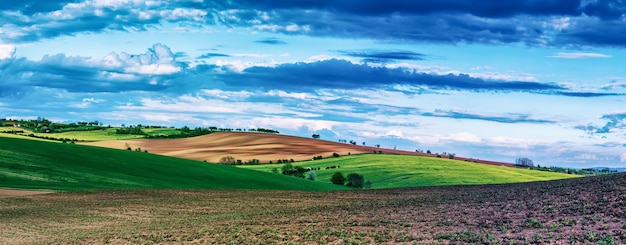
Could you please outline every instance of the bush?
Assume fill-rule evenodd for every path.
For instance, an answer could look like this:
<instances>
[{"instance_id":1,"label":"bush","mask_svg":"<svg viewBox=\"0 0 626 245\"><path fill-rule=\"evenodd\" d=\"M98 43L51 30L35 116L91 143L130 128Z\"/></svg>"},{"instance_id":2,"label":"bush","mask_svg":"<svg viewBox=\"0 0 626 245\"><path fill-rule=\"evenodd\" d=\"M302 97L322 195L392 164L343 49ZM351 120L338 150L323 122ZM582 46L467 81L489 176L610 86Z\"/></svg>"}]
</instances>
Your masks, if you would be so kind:
<instances>
[{"instance_id":1,"label":"bush","mask_svg":"<svg viewBox=\"0 0 626 245\"><path fill-rule=\"evenodd\" d=\"M332 175L331 180L331 181L333 184L340 185L344 185L346 179L341 172L336 172Z\"/></svg>"},{"instance_id":2,"label":"bush","mask_svg":"<svg viewBox=\"0 0 626 245\"><path fill-rule=\"evenodd\" d=\"M334 154L333 152L333 157L339 157L340 155L339 154L335 152Z\"/></svg>"},{"instance_id":3,"label":"bush","mask_svg":"<svg viewBox=\"0 0 626 245\"><path fill-rule=\"evenodd\" d=\"M285 175L296 176L294 177L305 178L304 173L307 170L300 166L295 166L295 167L290 163L286 163L282 168L282 174Z\"/></svg>"},{"instance_id":4,"label":"bush","mask_svg":"<svg viewBox=\"0 0 626 245\"><path fill-rule=\"evenodd\" d=\"M225 156L221 158L220 157L219 163L222 164L228 165L232 165L236 164L236 159L232 156Z\"/></svg>"},{"instance_id":5,"label":"bush","mask_svg":"<svg viewBox=\"0 0 626 245\"><path fill-rule=\"evenodd\" d=\"M310 170L308 174L306 179L307 179L315 181L317 179L316 174L317 173L313 170Z\"/></svg>"},{"instance_id":6,"label":"bush","mask_svg":"<svg viewBox=\"0 0 626 245\"><path fill-rule=\"evenodd\" d=\"M364 179L363 175L358 174L354 173L352 173L347 176L347 183L346 185L351 187L358 188L363 188L364 186Z\"/></svg>"},{"instance_id":7,"label":"bush","mask_svg":"<svg viewBox=\"0 0 626 245\"><path fill-rule=\"evenodd\" d=\"M289 173L293 172L295 169L291 163L287 163L285 164L284 164L281 170L282 170L282 174L287 175L289 175Z\"/></svg>"}]
</instances>

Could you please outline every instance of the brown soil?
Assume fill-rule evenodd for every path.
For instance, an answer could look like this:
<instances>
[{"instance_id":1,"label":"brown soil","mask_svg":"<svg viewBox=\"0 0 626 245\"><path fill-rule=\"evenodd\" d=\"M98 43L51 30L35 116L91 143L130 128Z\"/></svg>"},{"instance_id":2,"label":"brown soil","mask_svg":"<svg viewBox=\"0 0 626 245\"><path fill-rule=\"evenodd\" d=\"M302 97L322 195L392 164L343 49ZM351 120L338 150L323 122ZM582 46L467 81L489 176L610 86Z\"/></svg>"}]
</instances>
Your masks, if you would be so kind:
<instances>
[{"instance_id":1,"label":"brown soil","mask_svg":"<svg viewBox=\"0 0 626 245\"><path fill-rule=\"evenodd\" d=\"M40 191L26 190L6 189L0 189L0 198L15 197L22 196L26 196L51 193L53 192L49 191Z\"/></svg>"},{"instance_id":2,"label":"brown soil","mask_svg":"<svg viewBox=\"0 0 626 245\"><path fill-rule=\"evenodd\" d=\"M218 162L223 156L229 156L246 161L257 159L262 162L276 161L280 159L308 160L320 155L324 157L332 156L333 152L341 155L380 152L388 154L414 155L436 157L436 155L423 153L355 145L330 141L283 135L255 133L233 132L221 132L197 137L177 139L141 140L119 140L81 143L87 145L121 149L128 148L146 150L151 153L196 160L212 162ZM457 160L470 161L487 164L512 167L513 165L509 163L498 162L475 159L456 157Z\"/></svg>"},{"instance_id":3,"label":"brown soil","mask_svg":"<svg viewBox=\"0 0 626 245\"><path fill-rule=\"evenodd\" d=\"M574 244L626 244L626 173L552 181L499 185L449 186L350 191L316 192L242 190L118 190L69 192L33 196L16 199L0 199L0 244Z\"/></svg>"}]
</instances>

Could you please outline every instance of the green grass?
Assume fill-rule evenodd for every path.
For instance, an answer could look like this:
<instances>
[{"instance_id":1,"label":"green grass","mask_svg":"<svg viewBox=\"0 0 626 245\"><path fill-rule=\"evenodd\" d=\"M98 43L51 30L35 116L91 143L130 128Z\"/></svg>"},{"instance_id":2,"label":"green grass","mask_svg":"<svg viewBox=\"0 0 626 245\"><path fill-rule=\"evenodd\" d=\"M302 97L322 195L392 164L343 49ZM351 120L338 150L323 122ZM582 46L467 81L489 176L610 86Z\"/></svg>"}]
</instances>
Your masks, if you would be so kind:
<instances>
[{"instance_id":1,"label":"green grass","mask_svg":"<svg viewBox=\"0 0 626 245\"><path fill-rule=\"evenodd\" d=\"M263 189L286 190L329 190L344 189L342 187L320 182L315 182L291 177L251 170L163 156L141 152L127 151L69 144L55 143L25 139L0 137L0 187L32 189L71 190L118 189Z\"/></svg>"},{"instance_id":2,"label":"green grass","mask_svg":"<svg viewBox=\"0 0 626 245\"><path fill-rule=\"evenodd\" d=\"M116 128L109 128L101 130L83 131L73 131L58 133L35 133L29 130L11 127L0 127L0 132L3 131L20 130L24 131L24 135L27 135L31 133L38 136L45 136L53 138L64 139L62 138L75 139L81 141L93 141L116 140L143 139L144 135L120 134L116 134ZM148 135L177 135L181 133L175 129L169 128L149 128L147 129L141 129ZM20 135L2 134L1 136L12 137L10 136L23 138Z\"/></svg>"},{"instance_id":3,"label":"green grass","mask_svg":"<svg viewBox=\"0 0 626 245\"><path fill-rule=\"evenodd\" d=\"M458 185L479 184L495 184L525 182L573 178L578 176L565 174L496 166L446 159L427 157L396 155L365 154L361 155L345 156L314 161L296 162L293 166L298 166L316 168L320 166L321 170L316 171L318 181L330 183L331 175L338 171L346 176L351 173L356 173L364 175L366 181L370 181L373 188L387 188L421 186ZM271 164L269 165L250 165L240 166L240 168L270 172L276 167L279 171L284 164ZM326 169L327 166L341 166L334 169Z\"/></svg>"}]
</instances>

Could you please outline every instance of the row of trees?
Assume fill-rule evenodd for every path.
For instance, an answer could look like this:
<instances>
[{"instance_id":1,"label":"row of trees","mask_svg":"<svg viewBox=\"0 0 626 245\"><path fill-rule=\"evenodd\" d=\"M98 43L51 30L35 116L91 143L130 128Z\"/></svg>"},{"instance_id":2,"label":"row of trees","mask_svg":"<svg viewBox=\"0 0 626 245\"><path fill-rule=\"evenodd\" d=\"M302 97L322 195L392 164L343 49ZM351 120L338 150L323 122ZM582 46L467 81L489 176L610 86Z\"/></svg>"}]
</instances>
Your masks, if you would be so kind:
<instances>
[{"instance_id":1,"label":"row of trees","mask_svg":"<svg viewBox=\"0 0 626 245\"><path fill-rule=\"evenodd\" d=\"M45 118L39 117L34 120L16 120L0 119L0 126L9 125L19 126L21 128L27 129L34 132L41 133L56 133L72 131L83 131L100 130L106 128L102 126L102 123L98 121L88 122L81 122L65 124L66 123L55 123Z\"/></svg>"}]
</instances>

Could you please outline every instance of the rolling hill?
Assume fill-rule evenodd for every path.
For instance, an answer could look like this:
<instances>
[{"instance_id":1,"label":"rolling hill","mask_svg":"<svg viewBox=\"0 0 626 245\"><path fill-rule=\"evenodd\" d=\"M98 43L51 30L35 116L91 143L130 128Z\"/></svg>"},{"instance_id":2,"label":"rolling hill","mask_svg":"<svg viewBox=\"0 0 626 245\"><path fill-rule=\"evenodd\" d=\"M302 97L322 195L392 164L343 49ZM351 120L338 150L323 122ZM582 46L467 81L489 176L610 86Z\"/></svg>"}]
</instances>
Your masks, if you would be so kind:
<instances>
[{"instance_id":1,"label":"rolling hill","mask_svg":"<svg viewBox=\"0 0 626 245\"><path fill-rule=\"evenodd\" d=\"M232 156L245 162L256 158L262 162L276 161L280 159L292 159L296 161L309 160L316 156L330 157L335 153L342 155L381 152L388 154L394 154L436 157L436 154L429 154L364 146L292 136L273 134L238 132L222 132L190 138L174 139L148 140L143 139L137 140L118 140L80 143L82 144L119 149L125 149L129 146L133 149L139 148L158 154L202 161L217 162L224 156ZM479 163L501 166L514 166L508 163L456 157L457 160L465 161L466 160Z\"/></svg>"},{"instance_id":2,"label":"rolling hill","mask_svg":"<svg viewBox=\"0 0 626 245\"><path fill-rule=\"evenodd\" d=\"M506 167L455 160L420 156L375 154L363 154L328 158L319 160L291 163L295 166L301 166L305 168L319 169L316 173L318 181L330 183L331 176L336 172L342 172L344 176L353 173L363 174L366 181L371 181L371 188L389 188L423 186L460 185L483 184L496 184L541 181L580 177L575 175ZM266 164L262 165L245 165L237 167L272 172L276 168L279 172L284 164Z\"/></svg>"},{"instance_id":3,"label":"rolling hill","mask_svg":"<svg viewBox=\"0 0 626 245\"><path fill-rule=\"evenodd\" d=\"M79 145L56 143L15 138L0 137L0 187L32 189L67 190L115 189L261 189L284 190L332 190L343 189L343 187L257 171L164 156L142 152L129 151Z\"/></svg>"}]
</instances>

